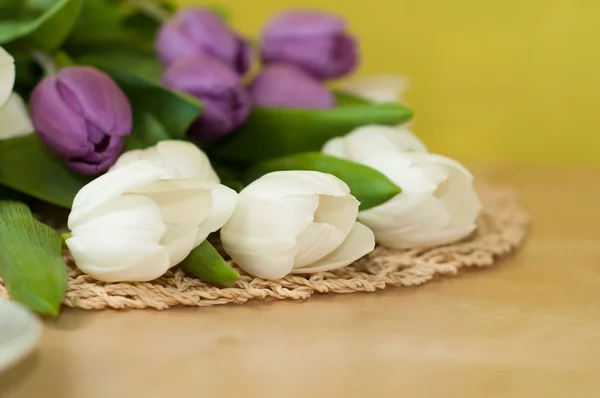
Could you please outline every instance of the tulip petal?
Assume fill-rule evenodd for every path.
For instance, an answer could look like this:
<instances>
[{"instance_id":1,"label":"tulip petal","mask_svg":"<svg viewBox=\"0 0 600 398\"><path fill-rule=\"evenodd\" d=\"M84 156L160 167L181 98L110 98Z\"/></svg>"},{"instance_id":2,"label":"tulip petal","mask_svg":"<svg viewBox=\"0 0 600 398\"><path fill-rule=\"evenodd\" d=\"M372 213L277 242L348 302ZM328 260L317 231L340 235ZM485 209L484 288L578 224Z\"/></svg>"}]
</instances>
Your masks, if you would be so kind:
<instances>
[{"instance_id":1,"label":"tulip petal","mask_svg":"<svg viewBox=\"0 0 600 398\"><path fill-rule=\"evenodd\" d=\"M78 193L74 199L71 213L68 220L68 226L72 231L82 221L81 218L85 216L94 209L121 195L126 192L131 192L138 188L142 187L166 176L166 172L162 169L157 167L146 161L139 161L100 176L82 188Z\"/></svg>"},{"instance_id":2,"label":"tulip petal","mask_svg":"<svg viewBox=\"0 0 600 398\"><path fill-rule=\"evenodd\" d=\"M379 125L366 125L358 128L345 137L346 149L346 154L349 158L359 162L366 158L378 153L390 151L415 152L428 152L423 143L413 134L409 131L405 129Z\"/></svg>"},{"instance_id":3,"label":"tulip petal","mask_svg":"<svg viewBox=\"0 0 600 398\"><path fill-rule=\"evenodd\" d=\"M128 190L129 192L142 194L151 199L158 205L161 210L163 220L167 225L180 226L184 225L197 226L206 220L211 212L212 206L212 183L196 180L160 180L135 189Z\"/></svg>"},{"instance_id":4,"label":"tulip petal","mask_svg":"<svg viewBox=\"0 0 600 398\"><path fill-rule=\"evenodd\" d=\"M198 233L198 227L189 228L189 226L181 226L183 227L172 228L168 228L167 232L161 241L161 243L168 252L170 265L172 267L182 262L190 253L194 249L199 245L196 244Z\"/></svg>"},{"instance_id":5,"label":"tulip petal","mask_svg":"<svg viewBox=\"0 0 600 398\"><path fill-rule=\"evenodd\" d=\"M326 142L321 151L323 153L328 155L347 159L345 148L344 137L335 137Z\"/></svg>"},{"instance_id":6,"label":"tulip petal","mask_svg":"<svg viewBox=\"0 0 600 398\"><path fill-rule=\"evenodd\" d=\"M169 173L170 178L179 179L197 179L219 183L219 178L213 169L209 160L206 154L194 144L188 142L177 140L166 140L159 142L156 146L141 150L134 150L126 152L121 155L112 169L118 168L138 160L145 160L150 162L156 166L163 168Z\"/></svg>"},{"instance_id":7,"label":"tulip petal","mask_svg":"<svg viewBox=\"0 0 600 398\"><path fill-rule=\"evenodd\" d=\"M35 130L29 117L27 107L22 98L16 93L12 93L5 105L0 108L0 139L7 139L30 134Z\"/></svg>"},{"instance_id":8,"label":"tulip petal","mask_svg":"<svg viewBox=\"0 0 600 398\"><path fill-rule=\"evenodd\" d=\"M103 241L108 238L115 240L129 241L133 239L139 243L159 243L166 231L159 207L150 199L142 195L125 195L113 199L91 210L85 218L81 218L72 229L73 237L84 237L91 240Z\"/></svg>"},{"instance_id":9,"label":"tulip petal","mask_svg":"<svg viewBox=\"0 0 600 398\"><path fill-rule=\"evenodd\" d=\"M15 79L15 70L14 61L13 57L0 46L0 109L4 105L10 96L12 92Z\"/></svg>"},{"instance_id":10,"label":"tulip petal","mask_svg":"<svg viewBox=\"0 0 600 398\"><path fill-rule=\"evenodd\" d=\"M212 191L212 211L200 226L197 237L196 244L197 246L207 238L209 234L219 230L231 217L235 209L238 199L238 194L232 189L220 184L214 184Z\"/></svg>"},{"instance_id":11,"label":"tulip petal","mask_svg":"<svg viewBox=\"0 0 600 398\"><path fill-rule=\"evenodd\" d=\"M293 267L294 263L294 258L296 243L288 241L279 241L276 247L258 251L248 251L226 250L236 264L250 274L265 279L279 279L289 274Z\"/></svg>"},{"instance_id":12,"label":"tulip petal","mask_svg":"<svg viewBox=\"0 0 600 398\"><path fill-rule=\"evenodd\" d=\"M314 214L314 221L302 234L298 239L298 246L294 268L298 268L313 263L329 254L342 244L354 226L356 218L358 214L358 202L353 196L349 195L342 197L335 197L324 195L319 195L319 205Z\"/></svg>"},{"instance_id":13,"label":"tulip petal","mask_svg":"<svg viewBox=\"0 0 600 398\"><path fill-rule=\"evenodd\" d=\"M384 204L368 210L359 213L359 220L371 228L376 232L381 231L397 231L401 233L412 231L416 233L424 230L442 228L449 224L449 218L446 208L443 202L430 194L418 194L402 193L392 199Z\"/></svg>"},{"instance_id":14,"label":"tulip petal","mask_svg":"<svg viewBox=\"0 0 600 398\"><path fill-rule=\"evenodd\" d=\"M313 171L299 170L301 171L283 171L273 172L265 175L245 188L240 195L245 196L252 196L258 199L279 199L293 196L312 195L318 194L322 195L341 196L347 196L350 192L348 186L342 181L335 177L329 174Z\"/></svg>"},{"instance_id":15,"label":"tulip petal","mask_svg":"<svg viewBox=\"0 0 600 398\"><path fill-rule=\"evenodd\" d=\"M302 268L293 269L291 273L312 273L328 271L344 267L359 259L374 250L375 244L375 240L373 232L363 224L356 222L354 226L342 244L327 256L319 260Z\"/></svg>"},{"instance_id":16,"label":"tulip petal","mask_svg":"<svg viewBox=\"0 0 600 398\"><path fill-rule=\"evenodd\" d=\"M139 243L134 240L135 236L129 240L105 238L101 240L96 239L71 237L66 242L77 265L82 271L98 280L105 282L134 281L149 281L164 275L170 267L169 257L166 249L158 244Z\"/></svg>"},{"instance_id":17,"label":"tulip petal","mask_svg":"<svg viewBox=\"0 0 600 398\"><path fill-rule=\"evenodd\" d=\"M110 169L111 171L137 161L142 160L142 156L144 151L140 149L136 149L134 150L130 150L125 152L121 154L115 163Z\"/></svg>"},{"instance_id":18,"label":"tulip petal","mask_svg":"<svg viewBox=\"0 0 600 398\"><path fill-rule=\"evenodd\" d=\"M365 77L353 80L346 84L343 88L344 91L361 97L376 103L395 103L402 100L402 96L409 86L408 80L398 75L383 74Z\"/></svg>"},{"instance_id":19,"label":"tulip petal","mask_svg":"<svg viewBox=\"0 0 600 398\"><path fill-rule=\"evenodd\" d=\"M225 251L245 251L258 252L272 250L281 245L287 246L291 245L295 247L297 243L297 239L313 220L313 215L318 205L318 199L315 195L297 198L293 198L298 206L287 205L281 202L258 200L252 197L240 197L237 205L231 217L221 230L221 238Z\"/></svg>"},{"instance_id":20,"label":"tulip petal","mask_svg":"<svg viewBox=\"0 0 600 398\"><path fill-rule=\"evenodd\" d=\"M466 168L459 163L447 157L436 155L429 155L427 158L429 162L445 168L447 175L446 179L438 188L435 192L435 196L444 202L451 217L448 228L457 228L461 229L469 226L473 224L482 208L482 206L473 188L473 176ZM416 155L417 163L422 157Z\"/></svg>"},{"instance_id":21,"label":"tulip petal","mask_svg":"<svg viewBox=\"0 0 600 398\"><path fill-rule=\"evenodd\" d=\"M166 167L173 178L197 179L219 183L219 178L211 165L209 158L202 150L192 143L176 140L160 141L156 147L156 151L163 157Z\"/></svg>"}]
</instances>

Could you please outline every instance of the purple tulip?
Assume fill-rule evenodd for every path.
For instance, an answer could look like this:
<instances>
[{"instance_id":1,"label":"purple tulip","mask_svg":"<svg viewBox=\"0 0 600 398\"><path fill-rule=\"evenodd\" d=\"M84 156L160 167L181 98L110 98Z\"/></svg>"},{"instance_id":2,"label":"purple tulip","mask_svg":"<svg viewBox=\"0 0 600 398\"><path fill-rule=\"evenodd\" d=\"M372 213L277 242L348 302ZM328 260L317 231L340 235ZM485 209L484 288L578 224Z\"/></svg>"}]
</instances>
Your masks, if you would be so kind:
<instances>
[{"instance_id":1,"label":"purple tulip","mask_svg":"<svg viewBox=\"0 0 600 398\"><path fill-rule=\"evenodd\" d=\"M170 89L190 94L203 101L204 113L195 121L190 130L190 136L205 141L213 141L227 134L243 124L251 111L251 101L248 92L242 85L240 77L229 67L218 59L203 57L204 58L185 59L171 64L163 76L162 83Z\"/></svg>"},{"instance_id":2,"label":"purple tulip","mask_svg":"<svg viewBox=\"0 0 600 398\"><path fill-rule=\"evenodd\" d=\"M93 175L108 170L116 161L124 146L124 136L130 134L132 127L132 110L128 99L116 83L106 74L92 67L71 67L63 69L56 75L45 78L36 86L31 96L30 109L32 121L42 141L60 156L65 159L70 167L79 173Z\"/></svg>"},{"instance_id":3,"label":"purple tulip","mask_svg":"<svg viewBox=\"0 0 600 398\"><path fill-rule=\"evenodd\" d=\"M241 75L247 72L250 67L252 54L250 45L228 27L218 15L207 9L196 7L182 8L176 15L162 26L158 33L156 47L159 57L166 66L178 60L200 57L213 57L219 59L227 64Z\"/></svg>"},{"instance_id":4,"label":"purple tulip","mask_svg":"<svg viewBox=\"0 0 600 398\"><path fill-rule=\"evenodd\" d=\"M263 33L261 52L261 56L264 63L288 63L299 67L320 79L336 78L347 74L354 70L358 63L357 45L353 37L345 32L346 24L344 20L334 15L313 11L289 11L277 15L268 23Z\"/></svg>"},{"instance_id":5,"label":"purple tulip","mask_svg":"<svg viewBox=\"0 0 600 398\"><path fill-rule=\"evenodd\" d=\"M283 107L296 108L319 109L331 108L335 106L335 100L332 94L321 82L294 66L279 64L265 66L260 73L252 83L250 87L250 94L255 105L265 107Z\"/></svg>"}]
</instances>

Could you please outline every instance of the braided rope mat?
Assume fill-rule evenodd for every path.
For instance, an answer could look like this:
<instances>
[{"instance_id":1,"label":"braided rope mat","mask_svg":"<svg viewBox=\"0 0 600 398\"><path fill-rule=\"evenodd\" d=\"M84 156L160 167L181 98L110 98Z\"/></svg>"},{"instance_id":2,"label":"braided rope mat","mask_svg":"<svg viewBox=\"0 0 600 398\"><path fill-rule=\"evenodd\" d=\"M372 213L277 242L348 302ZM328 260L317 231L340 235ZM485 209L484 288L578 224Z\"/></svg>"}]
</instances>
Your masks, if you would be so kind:
<instances>
[{"instance_id":1,"label":"braided rope mat","mask_svg":"<svg viewBox=\"0 0 600 398\"><path fill-rule=\"evenodd\" d=\"M521 207L512 191L479 183L476 189L485 208L478 221L478 229L468 238L455 244L429 249L395 250L379 247L368 256L343 269L304 276L300 275L291 275L279 280L271 281L252 277L242 272L234 287L221 289L204 283L195 278L186 276L180 269L170 271L164 276L151 282L131 283L101 283L78 271L67 251L64 256L69 268L68 290L63 302L66 306L92 310L108 308L119 309L136 309L153 308L161 310L177 305L194 306L207 306L231 303L241 304L255 299L285 299L304 300L316 293L338 293L371 292L391 286L414 286L423 284L431 280L437 275L455 275L461 267L484 267L494 265L499 258L511 252L523 242L529 225L529 216ZM7 297L7 291L0 282L0 297Z\"/></svg>"}]
</instances>

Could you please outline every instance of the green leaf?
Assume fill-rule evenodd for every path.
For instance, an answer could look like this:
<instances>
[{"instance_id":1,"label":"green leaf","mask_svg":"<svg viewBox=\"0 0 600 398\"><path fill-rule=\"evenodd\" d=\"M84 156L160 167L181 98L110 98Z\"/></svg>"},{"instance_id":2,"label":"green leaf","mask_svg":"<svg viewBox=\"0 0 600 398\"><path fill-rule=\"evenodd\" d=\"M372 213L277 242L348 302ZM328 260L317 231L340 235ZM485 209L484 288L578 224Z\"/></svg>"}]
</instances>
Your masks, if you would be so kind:
<instances>
[{"instance_id":1,"label":"green leaf","mask_svg":"<svg viewBox=\"0 0 600 398\"><path fill-rule=\"evenodd\" d=\"M366 105L371 103L367 100L352 94L341 91L334 91L335 96L337 105L339 107L357 105Z\"/></svg>"},{"instance_id":2,"label":"green leaf","mask_svg":"<svg viewBox=\"0 0 600 398\"><path fill-rule=\"evenodd\" d=\"M202 244L192 251L188 257L184 260L181 266L184 271L197 277L206 282L212 283L218 286L227 287L233 286L237 280L239 276L238 272L229 266L229 265L221 256L218 252L208 241L204 241Z\"/></svg>"},{"instance_id":3,"label":"green leaf","mask_svg":"<svg viewBox=\"0 0 600 398\"><path fill-rule=\"evenodd\" d=\"M125 151L137 149L143 149L152 146L161 141L170 139L171 138L162 124L158 121L154 115L140 108L140 109L133 109L133 128L131 134L125 137Z\"/></svg>"},{"instance_id":4,"label":"green leaf","mask_svg":"<svg viewBox=\"0 0 600 398\"><path fill-rule=\"evenodd\" d=\"M61 207L70 208L76 193L90 180L73 172L56 156L49 151L40 140L37 134L28 135L7 140L0 140L0 183L12 189Z\"/></svg>"},{"instance_id":5,"label":"green leaf","mask_svg":"<svg viewBox=\"0 0 600 398\"><path fill-rule=\"evenodd\" d=\"M122 6L128 4L124 2L120 5L116 4L114 0L85 0L81 14L74 28L65 45L67 52L77 57L84 55L92 55L99 51L128 50L135 52L143 52L149 56L154 55L154 39L155 33L160 24L141 14L128 15Z\"/></svg>"},{"instance_id":6,"label":"green leaf","mask_svg":"<svg viewBox=\"0 0 600 398\"><path fill-rule=\"evenodd\" d=\"M0 201L0 275L6 287L11 298L37 312L50 315L57 315L67 287L67 268L62 258L62 238L58 232L46 225L34 219L28 207L22 203L7 201Z\"/></svg>"},{"instance_id":7,"label":"green leaf","mask_svg":"<svg viewBox=\"0 0 600 398\"><path fill-rule=\"evenodd\" d=\"M332 174L346 183L355 197L360 201L360 210L366 210L384 203L403 191L387 177L379 171L365 165L320 153L303 153L281 158L270 160L257 164L246 173L245 180L249 182L267 173L282 170L312 170Z\"/></svg>"},{"instance_id":8,"label":"green leaf","mask_svg":"<svg viewBox=\"0 0 600 398\"><path fill-rule=\"evenodd\" d=\"M240 162L255 162L302 152L320 151L325 142L332 138L346 134L355 128L363 125L372 124L397 125L407 120L413 115L412 111L400 105L394 104L364 104L362 105L351 105L325 110L314 110L279 108L260 108L254 109L246 123L239 129L217 144L207 148L212 154L224 159Z\"/></svg>"},{"instance_id":9,"label":"green leaf","mask_svg":"<svg viewBox=\"0 0 600 398\"><path fill-rule=\"evenodd\" d=\"M125 93L130 101L135 114L145 113L151 115L163 126L170 139L181 139L185 137L190 126L201 114L203 110L202 105L198 100L190 96L167 89L142 77L126 71L110 67L100 67L113 78ZM134 134L141 131L138 125L142 119L134 119Z\"/></svg>"},{"instance_id":10,"label":"green leaf","mask_svg":"<svg viewBox=\"0 0 600 398\"><path fill-rule=\"evenodd\" d=\"M124 70L129 71L134 74L151 82L158 83L163 72L163 67L153 54L148 54L141 52L137 52L126 49L112 48L114 49L101 49L81 56L77 58L79 64L91 65L103 69L108 68L116 70Z\"/></svg>"},{"instance_id":11,"label":"green leaf","mask_svg":"<svg viewBox=\"0 0 600 398\"><path fill-rule=\"evenodd\" d=\"M12 14L10 19L4 19L0 25L0 46L19 40L18 46L40 50L50 51L59 47L67 37L74 26L84 0L58 0L52 2L46 1L39 3L40 7L35 7L35 3L20 6L18 14Z\"/></svg>"}]
</instances>

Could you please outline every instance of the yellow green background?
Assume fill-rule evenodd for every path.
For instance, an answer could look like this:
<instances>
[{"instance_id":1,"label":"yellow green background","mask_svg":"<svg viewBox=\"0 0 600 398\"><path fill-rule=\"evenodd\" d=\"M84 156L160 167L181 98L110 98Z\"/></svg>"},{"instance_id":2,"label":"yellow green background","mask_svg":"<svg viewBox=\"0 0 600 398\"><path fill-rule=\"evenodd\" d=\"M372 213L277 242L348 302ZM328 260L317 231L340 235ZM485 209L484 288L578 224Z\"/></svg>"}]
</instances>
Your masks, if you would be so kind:
<instances>
[{"instance_id":1,"label":"yellow green background","mask_svg":"<svg viewBox=\"0 0 600 398\"><path fill-rule=\"evenodd\" d=\"M410 79L411 87L406 97L409 104L416 112L414 131L421 136L432 150L463 160L480 160L575 164L600 164L600 0L255 0L218 0L211 2L231 11L231 22L244 33L257 37L262 25L272 13L291 7L306 7L333 11L342 15L350 22L350 29L361 41L363 64L357 74L398 73ZM198 0L179 0L183 4L198 4Z\"/></svg>"}]
</instances>

